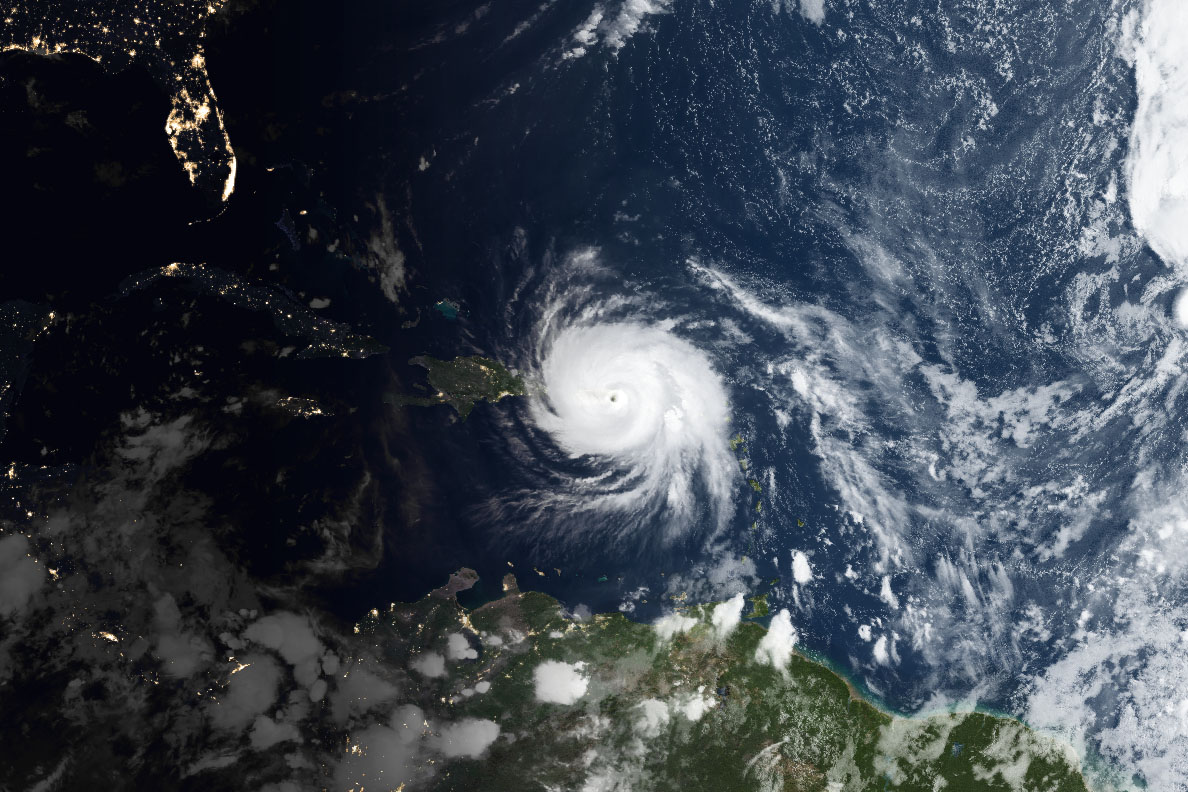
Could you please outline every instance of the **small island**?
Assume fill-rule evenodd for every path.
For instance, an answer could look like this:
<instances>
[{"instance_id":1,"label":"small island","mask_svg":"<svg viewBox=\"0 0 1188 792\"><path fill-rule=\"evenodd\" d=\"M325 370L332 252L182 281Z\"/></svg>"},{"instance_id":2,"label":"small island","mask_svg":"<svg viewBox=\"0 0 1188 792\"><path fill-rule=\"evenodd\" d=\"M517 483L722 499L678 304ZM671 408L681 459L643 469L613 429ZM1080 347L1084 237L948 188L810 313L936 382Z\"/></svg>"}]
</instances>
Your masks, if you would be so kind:
<instances>
[{"instance_id":1,"label":"small island","mask_svg":"<svg viewBox=\"0 0 1188 792\"><path fill-rule=\"evenodd\" d=\"M496 402L506 397L527 395L527 390L523 379L495 360L479 356L460 357L447 361L428 356L419 356L411 359L409 363L424 367L428 372L428 383L435 393L425 396L398 394L391 397L390 401L397 406L430 406L440 404L447 404L454 408L462 419L466 419L477 401Z\"/></svg>"}]
</instances>

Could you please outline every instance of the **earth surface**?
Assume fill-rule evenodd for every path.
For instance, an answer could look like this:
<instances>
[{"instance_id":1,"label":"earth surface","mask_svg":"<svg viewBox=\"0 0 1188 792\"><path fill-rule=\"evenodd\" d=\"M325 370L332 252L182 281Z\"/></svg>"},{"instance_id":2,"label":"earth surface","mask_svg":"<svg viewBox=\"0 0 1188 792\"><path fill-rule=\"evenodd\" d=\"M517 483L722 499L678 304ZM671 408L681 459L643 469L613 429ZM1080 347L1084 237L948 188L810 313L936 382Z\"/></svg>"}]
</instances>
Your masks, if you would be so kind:
<instances>
[{"instance_id":1,"label":"earth surface","mask_svg":"<svg viewBox=\"0 0 1188 792\"><path fill-rule=\"evenodd\" d=\"M1188 789L1188 459L1183 411L1188 404L1188 66L1181 65L1188 15L1174 0L887 2L880 0L600 0L488 3L113 3L14 5L1 24L0 123L7 209L0 301L0 789L929 789Z\"/></svg>"}]
</instances>

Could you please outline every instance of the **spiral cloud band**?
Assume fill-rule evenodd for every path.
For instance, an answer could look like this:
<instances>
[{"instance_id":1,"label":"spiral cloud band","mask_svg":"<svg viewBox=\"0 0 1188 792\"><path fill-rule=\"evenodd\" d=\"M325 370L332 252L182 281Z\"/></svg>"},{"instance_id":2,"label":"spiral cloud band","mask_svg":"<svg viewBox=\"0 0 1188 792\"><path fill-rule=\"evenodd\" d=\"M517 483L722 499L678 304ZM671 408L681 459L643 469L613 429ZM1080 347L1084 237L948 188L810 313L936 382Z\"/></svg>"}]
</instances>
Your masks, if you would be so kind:
<instances>
[{"instance_id":1,"label":"spiral cloud band","mask_svg":"<svg viewBox=\"0 0 1188 792\"><path fill-rule=\"evenodd\" d=\"M551 339L539 367L545 392L530 405L534 420L570 458L591 460L594 473L573 483L589 507L641 514L663 512L671 533L677 533L698 513L699 496L707 498L711 514L723 516L738 468L727 444L729 409L723 383L702 351L662 327L627 321L568 326Z\"/></svg>"}]
</instances>

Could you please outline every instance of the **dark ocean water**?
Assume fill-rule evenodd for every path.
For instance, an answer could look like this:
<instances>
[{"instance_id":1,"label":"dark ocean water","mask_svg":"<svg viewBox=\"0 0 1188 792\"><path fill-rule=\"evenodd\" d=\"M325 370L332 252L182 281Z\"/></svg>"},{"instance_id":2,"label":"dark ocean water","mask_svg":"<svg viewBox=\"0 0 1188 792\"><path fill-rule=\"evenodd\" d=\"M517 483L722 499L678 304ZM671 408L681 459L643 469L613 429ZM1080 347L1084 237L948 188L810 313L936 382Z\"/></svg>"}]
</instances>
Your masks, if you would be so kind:
<instances>
[{"instance_id":1,"label":"dark ocean water","mask_svg":"<svg viewBox=\"0 0 1188 792\"><path fill-rule=\"evenodd\" d=\"M531 339L549 298L573 311L630 294L634 304L611 312L616 319L671 323L706 352L727 385L732 418L725 435L741 431L768 493L758 520L744 480L721 546L758 564L747 586L769 588L779 603L797 603L805 642L842 665L856 664L889 702L910 709L950 682L957 690L995 677L990 702L1005 703L1036 645L948 674L900 631L895 667L871 666L856 624L896 621L879 594L882 571L891 573L893 591L919 592L918 613L926 613L937 568L953 558L982 593L1000 565L1009 566L1013 600L987 621L980 602L950 602L947 645L1014 643L998 622L1029 601L1057 609L1070 559L1040 559L1035 549L1059 530L1059 518L1002 512L1031 510L1008 490L1045 484L1065 442L1059 437L1003 450L1014 481L978 498L975 484L921 477L927 444L944 460L945 410L920 369L939 366L985 396L1072 380L1090 402L1095 388L1068 346L1039 339L1070 335L1065 299L1084 216L1122 158L1108 125L1093 125L1094 112L1122 114L1133 101L1121 62L1107 58L1101 36L1118 10L1097 4L932 7L860 3L829 9L823 26L764 2L740 6L686 5L656 15L618 51L598 47L566 60L547 24L508 42L510 20L493 10L419 59L399 112L417 119L412 131L391 120L395 150L409 163L432 151L432 166L408 177L410 214L423 258L426 301L450 298L466 309L455 323L434 315L408 334L437 355L463 347L492 352L525 370L542 352ZM462 428L444 420L444 410L411 417L432 470L442 470L450 495L434 505L443 558L472 557L492 570L561 567L563 574L529 580L568 601L608 610L644 585L651 592L635 600L637 616L658 613L670 576L711 566L709 511L669 545L653 541L663 527L611 540L576 514L513 525L485 517L487 500L526 486L565 486L527 474L506 436L531 432L528 406L508 403L480 411ZM796 359L817 360L860 405L861 419L833 429L886 489L917 505L883 515L909 552L880 566L883 544L860 522L822 462L809 407L768 369ZM841 346L826 337L797 339L706 282L688 262L726 273L768 307L815 306L847 325ZM1094 564L1094 544L1110 545L1123 523L1103 511L1072 553L1071 566ZM788 553L809 549L818 583L793 593ZM566 274L573 251L595 248L603 272L587 277ZM895 357L894 344L913 349L912 371L890 377L871 356ZM557 9L544 14L564 32L586 14ZM1003 522L974 536L961 522ZM1095 479L1107 488L1120 471L1102 468ZM727 595L738 580L701 589ZM403 567L405 548L395 542L393 564ZM847 565L871 582L851 584ZM591 292L566 303L556 292ZM572 465L553 449L552 465ZM534 463L551 450L533 445Z\"/></svg>"}]
</instances>

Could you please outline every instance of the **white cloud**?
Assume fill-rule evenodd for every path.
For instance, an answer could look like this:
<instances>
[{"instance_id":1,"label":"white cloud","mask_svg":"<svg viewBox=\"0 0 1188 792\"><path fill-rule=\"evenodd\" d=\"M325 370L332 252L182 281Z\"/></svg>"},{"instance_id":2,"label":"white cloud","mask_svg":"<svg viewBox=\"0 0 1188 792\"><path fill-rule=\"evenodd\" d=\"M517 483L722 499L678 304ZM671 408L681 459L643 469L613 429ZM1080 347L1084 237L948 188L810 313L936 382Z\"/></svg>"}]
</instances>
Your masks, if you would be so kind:
<instances>
[{"instance_id":1,"label":"white cloud","mask_svg":"<svg viewBox=\"0 0 1188 792\"><path fill-rule=\"evenodd\" d=\"M663 640L668 640L678 634L686 632L696 624L697 620L674 612L661 617L655 621L653 625L659 638Z\"/></svg>"},{"instance_id":2,"label":"white cloud","mask_svg":"<svg viewBox=\"0 0 1188 792\"><path fill-rule=\"evenodd\" d=\"M786 669L798 639L798 634L791 622L789 611L782 608L772 620L767 632L760 642L755 654L755 658L757 662L769 664L780 670Z\"/></svg>"},{"instance_id":3,"label":"white cloud","mask_svg":"<svg viewBox=\"0 0 1188 792\"><path fill-rule=\"evenodd\" d=\"M889 606L894 609L899 609L899 601L892 590L889 576L883 576L882 579L879 597Z\"/></svg>"},{"instance_id":4,"label":"white cloud","mask_svg":"<svg viewBox=\"0 0 1188 792\"><path fill-rule=\"evenodd\" d=\"M1004 616L1013 606L1010 578L980 540L1002 541L1004 532L1023 540L1025 554L1043 555L1037 548L1051 545L1053 555L1076 539L1083 521L1063 518L1074 510L1092 517L1101 509L1086 509L1098 488L1088 475L1084 487L1068 490L1073 480L1058 482L1059 490L1027 488L1036 475L1059 468L1028 469L1028 462L1041 447L1044 456L1067 460L1069 471L1083 464L1083 453L1069 446L1067 429L1086 424L1087 414L1070 409L1083 386L1071 381L1025 386L987 396L945 364L928 365L912 341L904 341L897 312L874 310L857 323L818 305L785 301L768 302L722 273L692 260L689 267L707 286L720 292L724 302L786 335L788 350L755 374L777 410L791 404L808 431L824 477L838 495L840 510L853 518L855 534L864 538L846 558L847 578L862 579L853 569L872 568L871 589L896 614L890 615L940 677L976 677L987 662L1011 662L1006 655L1017 648L1007 633L1015 626ZM929 568L913 556L926 547L906 533L924 522L949 532L936 540L949 547L974 547L974 556L987 562L970 562L969 585L956 592L921 575L896 577L892 570ZM907 264L884 268L892 293L928 271ZM875 278L888 254L872 257L855 250ZM891 484L903 477L917 482L924 499L907 495L913 490ZM977 627L958 628L955 603L960 603L962 616L976 621ZM895 663L895 638L888 634L884 647L889 663ZM1055 538L1044 528L1057 520L1070 529ZM903 440L886 443L889 425L902 430ZM878 394L877 420L864 394ZM764 294L780 294L777 284L766 284ZM1140 416L1125 415L1126 422L1141 425Z\"/></svg>"},{"instance_id":5,"label":"white cloud","mask_svg":"<svg viewBox=\"0 0 1188 792\"><path fill-rule=\"evenodd\" d=\"M871 423L857 394L871 389L885 395L884 411L914 429L918 411L905 401L905 374L920 362L920 356L908 345L897 340L884 328L859 327L841 316L817 305L796 304L787 306L767 304L722 272L690 259L689 266L706 285L721 292L732 306L773 327L789 340L794 357L770 365L771 386L786 387L808 413L814 451L825 475L849 511L864 515L863 528L874 536L880 563L911 563L911 547L900 534L901 527L912 523L912 512L900 489L889 487L881 464L886 448L872 439L879 433L861 431Z\"/></svg>"},{"instance_id":6,"label":"white cloud","mask_svg":"<svg viewBox=\"0 0 1188 792\"><path fill-rule=\"evenodd\" d=\"M181 630L181 613L172 595L166 593L154 602L154 625L159 633L154 655L162 661L162 671L175 678L187 678L211 662L214 656L214 648L207 639L199 635Z\"/></svg>"},{"instance_id":7,"label":"white cloud","mask_svg":"<svg viewBox=\"0 0 1188 792\"><path fill-rule=\"evenodd\" d=\"M260 715L255 720L250 736L250 741L253 748L257 750L264 750L276 744L286 741L300 741L298 730L294 724L286 722L278 723L265 715Z\"/></svg>"},{"instance_id":8,"label":"white cloud","mask_svg":"<svg viewBox=\"0 0 1188 792\"><path fill-rule=\"evenodd\" d=\"M744 606L744 595L740 592L730 599L715 606L711 615L711 621L720 640L726 638L735 628L739 624Z\"/></svg>"},{"instance_id":9,"label":"white cloud","mask_svg":"<svg viewBox=\"0 0 1188 792\"><path fill-rule=\"evenodd\" d=\"M667 704L656 699L648 698L638 704L640 716L636 721L634 726L636 732L645 737L656 737L668 723L670 718Z\"/></svg>"},{"instance_id":10,"label":"white cloud","mask_svg":"<svg viewBox=\"0 0 1188 792\"><path fill-rule=\"evenodd\" d=\"M568 705L574 703L585 695L588 685L588 680L582 672L583 663L570 664L547 659L534 669L535 697L540 701Z\"/></svg>"},{"instance_id":11,"label":"white cloud","mask_svg":"<svg viewBox=\"0 0 1188 792\"><path fill-rule=\"evenodd\" d=\"M647 16L667 12L668 8L668 0L626 0L622 5L618 15L607 27L604 39L606 46L615 51L619 50L639 29Z\"/></svg>"},{"instance_id":12,"label":"white cloud","mask_svg":"<svg viewBox=\"0 0 1188 792\"><path fill-rule=\"evenodd\" d=\"M1183 57L1183 42L1188 33L1188 14L1182 0L1147 0L1139 27L1132 37L1137 102L1126 163L1130 214L1134 225L1146 238L1155 252L1169 264L1182 270L1188 262L1188 224L1183 222L1188 203L1188 159L1184 153L1188 140L1188 68Z\"/></svg>"},{"instance_id":13,"label":"white cloud","mask_svg":"<svg viewBox=\"0 0 1188 792\"><path fill-rule=\"evenodd\" d=\"M550 491L539 503L599 512L625 533L645 515L663 515L664 529L671 538L685 532L708 503L719 526L724 526L735 492L733 485L740 475L739 465L723 439L731 415L725 385L707 353L664 326L627 322L572 323L554 333L543 349L540 373L545 396L528 400L533 419L571 458L598 457L629 473L594 487L584 478L560 489L570 495ZM631 596L638 600L644 592L638 591Z\"/></svg>"},{"instance_id":14,"label":"white cloud","mask_svg":"<svg viewBox=\"0 0 1188 792\"><path fill-rule=\"evenodd\" d=\"M680 712L689 720L696 722L707 712L714 706L714 701L703 695L704 686L700 686L696 694L692 696L679 707Z\"/></svg>"},{"instance_id":15,"label":"white cloud","mask_svg":"<svg viewBox=\"0 0 1188 792\"><path fill-rule=\"evenodd\" d=\"M825 0L800 0L799 6L801 15L807 20L819 25L824 22L825 14Z\"/></svg>"},{"instance_id":16,"label":"white cloud","mask_svg":"<svg viewBox=\"0 0 1188 792\"><path fill-rule=\"evenodd\" d=\"M31 597L42 584L45 574L40 564L28 557L29 549L28 541L22 535L12 535L0 539L0 616L11 616L23 610Z\"/></svg>"},{"instance_id":17,"label":"white cloud","mask_svg":"<svg viewBox=\"0 0 1188 792\"><path fill-rule=\"evenodd\" d=\"M598 44L600 36L604 46L615 52L622 48L631 37L639 31L648 16L668 12L670 0L625 0L618 7L617 12L608 10L603 4L596 5L592 12L572 36L577 45L564 54L564 58L578 58Z\"/></svg>"},{"instance_id":18,"label":"white cloud","mask_svg":"<svg viewBox=\"0 0 1188 792\"><path fill-rule=\"evenodd\" d=\"M243 637L274 650L294 668L295 677L302 685L311 685L318 676L318 660L323 652L323 647L314 634L307 618L292 613L281 612L258 619L244 631Z\"/></svg>"},{"instance_id":19,"label":"white cloud","mask_svg":"<svg viewBox=\"0 0 1188 792\"><path fill-rule=\"evenodd\" d=\"M639 602L647 600L644 599L649 592L649 586L641 586L632 592L628 593L620 604L618 609L624 613L634 613Z\"/></svg>"},{"instance_id":20,"label":"white cloud","mask_svg":"<svg viewBox=\"0 0 1188 792\"><path fill-rule=\"evenodd\" d=\"M367 668L361 660L347 665L345 672L337 675L335 687L330 696L331 715L336 722L343 723L351 716L360 714L391 701L398 692L395 686Z\"/></svg>"},{"instance_id":21,"label":"white cloud","mask_svg":"<svg viewBox=\"0 0 1188 792\"><path fill-rule=\"evenodd\" d=\"M1183 609L1170 594L1181 590L1188 575L1185 549L1188 545L1188 502L1184 478L1178 472L1165 481L1155 481L1153 472L1145 471L1130 497L1136 515L1130 520L1126 536L1113 552L1127 563L1104 568L1092 584L1093 596L1068 610L1080 613L1073 645L1065 655L1051 663L1033 678L1026 713L1027 722L1059 735L1085 753L1103 756L1110 764L1142 779L1145 789L1188 789L1188 701L1183 682L1188 676L1188 638Z\"/></svg>"},{"instance_id":22,"label":"white cloud","mask_svg":"<svg viewBox=\"0 0 1188 792\"><path fill-rule=\"evenodd\" d=\"M232 673L225 688L217 693L209 710L212 722L218 727L229 730L241 730L274 704L281 675L280 666L266 654L249 654L237 659L239 670Z\"/></svg>"},{"instance_id":23,"label":"white cloud","mask_svg":"<svg viewBox=\"0 0 1188 792\"><path fill-rule=\"evenodd\" d=\"M452 660L477 659L478 655L477 651L469 643L465 635L461 633L454 633L448 636L447 656Z\"/></svg>"},{"instance_id":24,"label":"white cloud","mask_svg":"<svg viewBox=\"0 0 1188 792\"><path fill-rule=\"evenodd\" d=\"M405 739L411 740L423 735L426 729L424 712L420 707L410 704L406 704L396 708L388 724L394 729L405 735Z\"/></svg>"},{"instance_id":25,"label":"white cloud","mask_svg":"<svg viewBox=\"0 0 1188 792\"><path fill-rule=\"evenodd\" d=\"M442 727L440 733L433 741L435 748L447 757L478 757L498 738L500 731L499 725L489 720L468 718Z\"/></svg>"},{"instance_id":26,"label":"white cloud","mask_svg":"<svg viewBox=\"0 0 1188 792\"><path fill-rule=\"evenodd\" d=\"M801 585L808 584L813 578L812 569L807 557L802 551L797 550L793 552L792 566L794 581Z\"/></svg>"},{"instance_id":27,"label":"white cloud","mask_svg":"<svg viewBox=\"0 0 1188 792\"><path fill-rule=\"evenodd\" d=\"M417 777L419 766L417 759L420 748L421 731L417 729L400 730L381 726L375 726L352 734L352 743L338 769L338 787L345 789L395 789L411 782Z\"/></svg>"},{"instance_id":28,"label":"white cloud","mask_svg":"<svg viewBox=\"0 0 1188 792\"><path fill-rule=\"evenodd\" d=\"M395 789L412 782L421 774L426 773L425 764L418 759L428 732L424 712L416 705L406 704L397 708L386 725L375 725L352 734L352 744L347 750L337 771L337 786L342 789Z\"/></svg>"},{"instance_id":29,"label":"white cloud","mask_svg":"<svg viewBox=\"0 0 1188 792\"><path fill-rule=\"evenodd\" d=\"M375 209L379 221L375 230L367 241L367 251L369 255L365 259L366 264L378 272L382 292L390 300L395 303L399 302L399 293L405 291L405 256L399 246L393 214L389 210L382 195L377 195Z\"/></svg>"},{"instance_id":30,"label":"white cloud","mask_svg":"<svg viewBox=\"0 0 1188 792\"><path fill-rule=\"evenodd\" d=\"M213 648L209 642L200 636L190 633L174 633L160 635L154 652L155 656L162 661L162 670L168 675L178 679L189 677L213 659Z\"/></svg>"},{"instance_id":31,"label":"white cloud","mask_svg":"<svg viewBox=\"0 0 1188 792\"><path fill-rule=\"evenodd\" d=\"M573 35L574 40L579 43L581 51L578 55L586 53L584 48L597 44L597 31L599 26L602 22L605 11L601 5L597 5L583 24Z\"/></svg>"},{"instance_id":32,"label":"white cloud","mask_svg":"<svg viewBox=\"0 0 1188 792\"><path fill-rule=\"evenodd\" d=\"M880 636L877 640L873 649L873 654L875 661L881 665L889 665L889 656L887 644L887 636Z\"/></svg>"},{"instance_id":33,"label":"white cloud","mask_svg":"<svg viewBox=\"0 0 1188 792\"><path fill-rule=\"evenodd\" d=\"M719 546L714 548L713 556L681 572L675 572L667 576L666 591L669 595L678 598L687 598L691 601L710 602L723 600L737 592L754 589L759 583L759 576L753 559L735 556Z\"/></svg>"},{"instance_id":34,"label":"white cloud","mask_svg":"<svg viewBox=\"0 0 1188 792\"><path fill-rule=\"evenodd\" d=\"M444 676L446 672L445 665L445 660L441 654L430 652L421 655L413 659L410 663L411 668L427 678L435 678Z\"/></svg>"}]
</instances>

